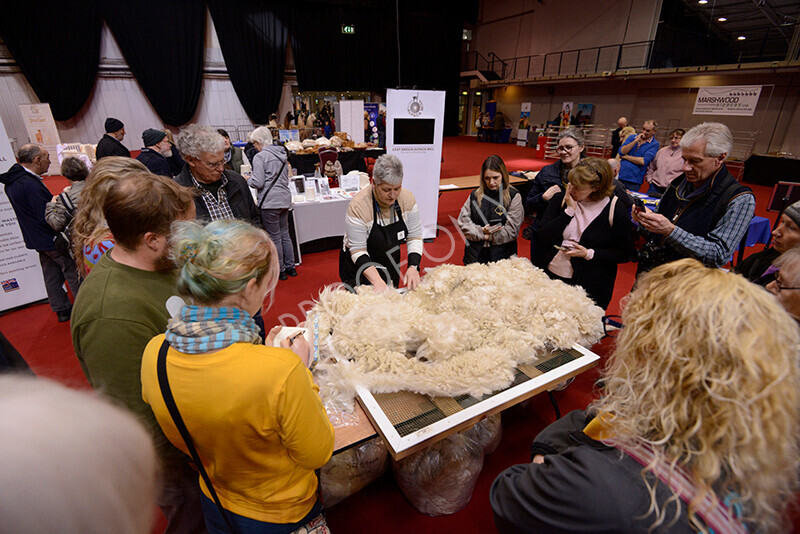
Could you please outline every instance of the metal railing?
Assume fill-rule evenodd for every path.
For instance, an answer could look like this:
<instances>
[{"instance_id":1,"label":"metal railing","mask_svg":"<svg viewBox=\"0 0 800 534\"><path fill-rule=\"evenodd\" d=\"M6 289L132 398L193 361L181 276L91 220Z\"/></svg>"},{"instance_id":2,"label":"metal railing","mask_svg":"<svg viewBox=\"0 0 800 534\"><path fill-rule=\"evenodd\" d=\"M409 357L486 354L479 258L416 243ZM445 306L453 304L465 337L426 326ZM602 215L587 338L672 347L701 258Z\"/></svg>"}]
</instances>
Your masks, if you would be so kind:
<instances>
[{"instance_id":1,"label":"metal railing","mask_svg":"<svg viewBox=\"0 0 800 534\"><path fill-rule=\"evenodd\" d=\"M648 68L653 48L654 40L644 41L572 50L525 56L502 60L503 79L524 79L585 74L608 73L629 69L643 69ZM493 62L489 61L489 66L493 69Z\"/></svg>"},{"instance_id":2,"label":"metal railing","mask_svg":"<svg viewBox=\"0 0 800 534\"><path fill-rule=\"evenodd\" d=\"M505 78L507 68L507 63L492 52L489 53L489 58L484 57L480 52L474 51L469 51L462 54L461 69L462 72L471 70L488 71L494 71L501 79Z\"/></svg>"}]
</instances>

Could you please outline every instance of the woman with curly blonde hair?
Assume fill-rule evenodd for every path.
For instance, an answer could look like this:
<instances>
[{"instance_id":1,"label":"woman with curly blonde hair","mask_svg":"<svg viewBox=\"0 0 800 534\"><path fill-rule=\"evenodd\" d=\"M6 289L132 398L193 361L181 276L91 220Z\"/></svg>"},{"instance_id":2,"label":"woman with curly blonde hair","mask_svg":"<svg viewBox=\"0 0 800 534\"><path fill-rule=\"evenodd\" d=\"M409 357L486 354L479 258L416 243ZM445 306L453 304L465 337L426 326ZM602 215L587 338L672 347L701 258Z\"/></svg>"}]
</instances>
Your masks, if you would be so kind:
<instances>
[{"instance_id":1,"label":"woman with curly blonde hair","mask_svg":"<svg viewBox=\"0 0 800 534\"><path fill-rule=\"evenodd\" d=\"M75 216L71 232L72 249L80 275L84 278L105 252L114 246L113 238L105 221L102 209L103 201L110 187L119 179L133 171L149 171L142 163L135 159L117 156L109 156L102 159L95 164L86 179L87 184L82 193L81 203Z\"/></svg>"},{"instance_id":2,"label":"woman with curly blonde hair","mask_svg":"<svg viewBox=\"0 0 800 534\"><path fill-rule=\"evenodd\" d=\"M496 523L501 532L563 532L601 528L608 532L784 532L784 514L796 489L800 454L800 375L796 361L800 339L796 325L770 294L741 277L705 267L691 258L660 266L642 277L623 314L624 327L605 373L605 396L590 406L588 418L585 412L575 411L542 431L533 443L533 464L512 466L495 480L491 494Z\"/></svg>"}]
</instances>

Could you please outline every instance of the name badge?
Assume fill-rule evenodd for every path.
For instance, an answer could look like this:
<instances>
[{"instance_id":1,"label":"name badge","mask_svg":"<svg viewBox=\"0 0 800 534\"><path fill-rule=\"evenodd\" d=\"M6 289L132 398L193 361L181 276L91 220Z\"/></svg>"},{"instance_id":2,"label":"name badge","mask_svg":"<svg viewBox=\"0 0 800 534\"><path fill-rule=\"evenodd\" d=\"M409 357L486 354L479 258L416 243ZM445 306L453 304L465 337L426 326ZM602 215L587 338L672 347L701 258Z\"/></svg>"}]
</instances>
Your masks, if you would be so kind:
<instances>
[{"instance_id":1,"label":"name badge","mask_svg":"<svg viewBox=\"0 0 800 534\"><path fill-rule=\"evenodd\" d=\"M405 237L405 231L402 230L397 233L397 239L399 240L403 240Z\"/></svg>"}]
</instances>

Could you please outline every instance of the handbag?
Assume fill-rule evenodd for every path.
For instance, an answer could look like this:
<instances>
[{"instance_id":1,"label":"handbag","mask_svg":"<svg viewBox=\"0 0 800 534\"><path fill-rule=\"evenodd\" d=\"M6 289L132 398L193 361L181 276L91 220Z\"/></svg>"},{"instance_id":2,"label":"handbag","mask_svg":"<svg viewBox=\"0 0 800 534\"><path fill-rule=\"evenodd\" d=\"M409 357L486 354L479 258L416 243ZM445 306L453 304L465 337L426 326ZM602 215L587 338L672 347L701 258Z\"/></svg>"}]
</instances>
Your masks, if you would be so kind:
<instances>
[{"instance_id":1,"label":"handbag","mask_svg":"<svg viewBox=\"0 0 800 534\"><path fill-rule=\"evenodd\" d=\"M168 341L165 340L162 344L159 351L157 362L157 376L163 399L168 410L189 451L194 463L205 483L231 534L237 534L238 530L234 526L232 521L228 513L223 507L200 458L197 450L179 411L170 388L167 375L166 362L167 353L170 346Z\"/></svg>"}]
</instances>

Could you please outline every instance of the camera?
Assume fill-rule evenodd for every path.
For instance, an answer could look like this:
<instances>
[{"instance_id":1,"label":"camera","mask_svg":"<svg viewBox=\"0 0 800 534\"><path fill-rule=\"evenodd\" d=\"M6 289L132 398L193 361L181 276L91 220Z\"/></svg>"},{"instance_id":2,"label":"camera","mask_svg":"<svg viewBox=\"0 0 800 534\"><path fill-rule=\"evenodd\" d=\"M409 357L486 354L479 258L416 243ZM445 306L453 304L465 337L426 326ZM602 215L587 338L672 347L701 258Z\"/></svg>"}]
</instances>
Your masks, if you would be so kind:
<instances>
[{"instance_id":1,"label":"camera","mask_svg":"<svg viewBox=\"0 0 800 534\"><path fill-rule=\"evenodd\" d=\"M646 243L640 249L635 251L632 260L638 262L638 267L637 272L640 273L648 271L669 261L669 247L652 240Z\"/></svg>"}]
</instances>

